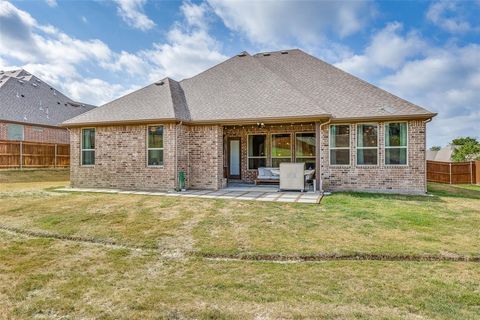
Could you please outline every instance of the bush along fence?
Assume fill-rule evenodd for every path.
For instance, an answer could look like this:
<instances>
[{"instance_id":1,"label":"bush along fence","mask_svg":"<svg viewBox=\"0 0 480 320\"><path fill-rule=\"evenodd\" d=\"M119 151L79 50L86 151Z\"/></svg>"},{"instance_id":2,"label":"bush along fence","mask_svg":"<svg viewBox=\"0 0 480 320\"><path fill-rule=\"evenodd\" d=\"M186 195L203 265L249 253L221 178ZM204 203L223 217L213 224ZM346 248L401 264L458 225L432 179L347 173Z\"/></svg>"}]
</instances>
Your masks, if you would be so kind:
<instances>
[{"instance_id":1,"label":"bush along fence","mask_svg":"<svg viewBox=\"0 0 480 320\"><path fill-rule=\"evenodd\" d=\"M432 182L444 183L449 184L480 184L480 161L458 162L447 162L431 161L427 161L427 181Z\"/></svg>"},{"instance_id":2,"label":"bush along fence","mask_svg":"<svg viewBox=\"0 0 480 320\"><path fill-rule=\"evenodd\" d=\"M22 141L8 141L0 140L0 168L3 169L44 168L64 168L69 167L70 161L70 144L55 144L34 142Z\"/></svg>"}]
</instances>

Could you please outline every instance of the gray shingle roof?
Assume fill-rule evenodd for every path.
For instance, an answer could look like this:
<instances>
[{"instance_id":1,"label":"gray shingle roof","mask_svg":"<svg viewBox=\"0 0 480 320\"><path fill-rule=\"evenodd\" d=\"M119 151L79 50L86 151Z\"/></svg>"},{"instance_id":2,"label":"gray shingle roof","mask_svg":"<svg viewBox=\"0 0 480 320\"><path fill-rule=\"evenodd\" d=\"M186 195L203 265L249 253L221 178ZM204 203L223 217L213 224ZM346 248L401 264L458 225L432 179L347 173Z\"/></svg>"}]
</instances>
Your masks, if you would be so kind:
<instances>
[{"instance_id":1,"label":"gray shingle roof","mask_svg":"<svg viewBox=\"0 0 480 320\"><path fill-rule=\"evenodd\" d=\"M247 53L233 57L191 78L178 82L168 78L162 80L163 85L153 84L104 105L96 109L64 122L66 126L95 123L134 121L175 120L194 122L207 122L253 120L273 118L313 117L354 118L409 116L430 117L435 115L428 111L393 95L299 50L295 49L251 56Z\"/></svg>"},{"instance_id":2,"label":"gray shingle roof","mask_svg":"<svg viewBox=\"0 0 480 320\"><path fill-rule=\"evenodd\" d=\"M0 120L52 126L57 126L67 120L87 111L91 110L94 106L78 103L67 97L57 90L33 75L23 69L11 71L0 71Z\"/></svg>"}]
</instances>

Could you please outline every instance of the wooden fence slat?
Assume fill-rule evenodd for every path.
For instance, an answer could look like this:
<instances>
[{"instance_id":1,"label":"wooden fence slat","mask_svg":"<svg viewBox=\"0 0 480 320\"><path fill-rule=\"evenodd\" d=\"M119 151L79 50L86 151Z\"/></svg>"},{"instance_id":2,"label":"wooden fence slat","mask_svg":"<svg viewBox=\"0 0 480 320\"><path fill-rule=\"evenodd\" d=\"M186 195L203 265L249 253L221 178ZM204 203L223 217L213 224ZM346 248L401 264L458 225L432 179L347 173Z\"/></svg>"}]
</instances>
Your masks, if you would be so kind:
<instances>
[{"instance_id":1,"label":"wooden fence slat","mask_svg":"<svg viewBox=\"0 0 480 320\"><path fill-rule=\"evenodd\" d=\"M0 140L0 168L31 168L68 167L70 163L70 145L64 144L41 143L28 141L10 141Z\"/></svg>"}]
</instances>

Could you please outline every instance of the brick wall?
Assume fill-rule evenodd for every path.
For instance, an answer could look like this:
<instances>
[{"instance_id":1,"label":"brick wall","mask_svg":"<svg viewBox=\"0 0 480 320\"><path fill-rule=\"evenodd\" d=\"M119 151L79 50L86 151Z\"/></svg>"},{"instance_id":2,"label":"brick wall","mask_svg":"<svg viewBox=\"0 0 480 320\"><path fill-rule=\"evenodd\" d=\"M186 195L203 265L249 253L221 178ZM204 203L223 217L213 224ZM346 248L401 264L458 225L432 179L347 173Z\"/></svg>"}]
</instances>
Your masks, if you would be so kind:
<instances>
[{"instance_id":1,"label":"brick wall","mask_svg":"<svg viewBox=\"0 0 480 320\"><path fill-rule=\"evenodd\" d=\"M347 191L351 190L356 191L374 191L391 192L414 193L426 193L425 164L425 132L426 128L424 122L420 121L409 121L408 126L408 164L404 166L398 165L384 165L385 154L384 149L384 123L379 123L378 131L379 137L379 150L378 165L364 166L356 166L356 125L350 124L351 138L351 149L350 156L351 164L343 166L329 166L328 125L322 127L321 150L321 174L323 185L323 189L329 191Z\"/></svg>"},{"instance_id":2,"label":"brick wall","mask_svg":"<svg viewBox=\"0 0 480 320\"><path fill-rule=\"evenodd\" d=\"M295 138L294 132L315 132L315 125L310 123L304 124L293 124L266 125L263 127L259 127L255 125L243 126L231 126L225 127L224 132L225 139L224 142L226 147L228 138L236 137L240 137L241 141L241 180L247 182L254 182L257 175L257 169L249 170L248 167L248 157L247 143L248 135L253 134L266 134L267 156L267 167L271 166L271 134L278 133L292 133L292 145ZM227 167L228 163L227 164L228 155L226 154L227 150L225 150L224 160L225 158L224 166Z\"/></svg>"},{"instance_id":3,"label":"brick wall","mask_svg":"<svg viewBox=\"0 0 480 320\"><path fill-rule=\"evenodd\" d=\"M92 187L146 190L174 190L177 185L177 175L180 170L187 172L187 188L217 189L221 187L222 177L223 150L222 139L223 132L221 126L190 126L170 124L164 124L164 165L160 167L147 167L146 135L147 125L119 126L96 127L95 166L80 166L80 139L81 129L76 128L71 130L71 183L73 187Z\"/></svg>"},{"instance_id":4,"label":"brick wall","mask_svg":"<svg viewBox=\"0 0 480 320\"><path fill-rule=\"evenodd\" d=\"M222 187L223 175L223 126L188 126L189 140L188 154L189 162L189 170L187 174L189 177L189 188L199 188L218 189Z\"/></svg>"},{"instance_id":5,"label":"brick wall","mask_svg":"<svg viewBox=\"0 0 480 320\"><path fill-rule=\"evenodd\" d=\"M23 125L24 129L24 141L40 142L47 143L69 144L70 140L68 130L63 128L57 128L37 126L27 125ZM0 140L7 140L7 122L0 122Z\"/></svg>"}]
</instances>

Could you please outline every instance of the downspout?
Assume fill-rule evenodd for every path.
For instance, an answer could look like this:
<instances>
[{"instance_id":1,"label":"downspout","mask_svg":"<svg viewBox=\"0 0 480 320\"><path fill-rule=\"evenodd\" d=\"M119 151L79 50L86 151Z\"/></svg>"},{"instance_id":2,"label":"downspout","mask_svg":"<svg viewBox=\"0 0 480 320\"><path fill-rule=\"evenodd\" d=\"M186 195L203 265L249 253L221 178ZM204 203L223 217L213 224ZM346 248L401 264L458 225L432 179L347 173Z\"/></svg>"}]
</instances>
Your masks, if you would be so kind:
<instances>
[{"instance_id":1,"label":"downspout","mask_svg":"<svg viewBox=\"0 0 480 320\"><path fill-rule=\"evenodd\" d=\"M175 124L175 162L174 166L175 182L175 189L179 190L178 171L178 128L179 124L181 126L183 122L181 121L177 124Z\"/></svg>"},{"instance_id":2,"label":"downspout","mask_svg":"<svg viewBox=\"0 0 480 320\"><path fill-rule=\"evenodd\" d=\"M425 178L425 182L424 193L426 194L428 193L427 182L427 169L426 148L426 131L427 127L426 124L432 121L432 118L427 119L422 122L425 124L425 131L424 148L425 168L425 172L424 174Z\"/></svg>"},{"instance_id":3,"label":"downspout","mask_svg":"<svg viewBox=\"0 0 480 320\"><path fill-rule=\"evenodd\" d=\"M331 120L331 117L327 122L318 124L317 122L317 126L316 126L318 130L317 136L319 137L318 142L318 147L316 152L317 154L317 160L319 168L318 168L317 172L319 173L317 179L317 188L320 192L324 193L323 187L323 183L321 175L321 169L322 167L321 158L322 136L322 130L323 126L330 124Z\"/></svg>"}]
</instances>

